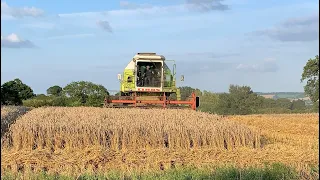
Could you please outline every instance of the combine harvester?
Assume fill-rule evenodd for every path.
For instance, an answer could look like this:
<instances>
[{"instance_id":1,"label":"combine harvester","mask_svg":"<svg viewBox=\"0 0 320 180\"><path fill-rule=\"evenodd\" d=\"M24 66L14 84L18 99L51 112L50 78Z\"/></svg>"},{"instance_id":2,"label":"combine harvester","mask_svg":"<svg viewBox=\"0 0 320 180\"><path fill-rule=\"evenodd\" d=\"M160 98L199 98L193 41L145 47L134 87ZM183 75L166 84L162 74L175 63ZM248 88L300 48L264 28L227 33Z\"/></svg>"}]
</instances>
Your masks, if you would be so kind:
<instances>
[{"instance_id":1,"label":"combine harvester","mask_svg":"<svg viewBox=\"0 0 320 180\"><path fill-rule=\"evenodd\" d=\"M158 107L165 108L190 108L194 110L199 106L200 100L194 93L183 102L181 99L180 89L176 87L176 65L174 60L165 60L164 56L153 53L137 53L129 63L122 74L118 74L118 79L120 82L120 91L119 95L105 97L104 107L123 107L127 108L131 107L150 108L154 108ZM167 63L172 61L173 65L172 70L169 69ZM184 76L181 76L181 81L184 81Z\"/></svg>"}]
</instances>

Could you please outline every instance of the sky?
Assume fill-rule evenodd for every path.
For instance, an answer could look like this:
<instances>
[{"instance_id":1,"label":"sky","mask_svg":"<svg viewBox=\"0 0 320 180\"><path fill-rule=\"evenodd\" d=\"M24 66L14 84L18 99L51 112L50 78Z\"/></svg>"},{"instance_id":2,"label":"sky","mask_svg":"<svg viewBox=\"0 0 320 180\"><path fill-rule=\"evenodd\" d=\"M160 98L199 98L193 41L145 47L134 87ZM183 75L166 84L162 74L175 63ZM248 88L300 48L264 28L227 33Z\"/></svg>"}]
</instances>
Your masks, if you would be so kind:
<instances>
[{"instance_id":1,"label":"sky","mask_svg":"<svg viewBox=\"0 0 320 180\"><path fill-rule=\"evenodd\" d=\"M43 1L30 0L26 1L16 0L1 1L1 83L18 78L31 87L36 94L45 93L47 88L54 85L64 86L73 81L89 81L103 85L109 90L119 90L120 84L117 78L117 74L121 73L136 53L141 52L153 52L163 55L169 60L176 60L178 81L181 74L185 77L184 82L176 82L180 86L190 86L214 92L227 92L230 84L250 86L255 92L303 92L304 83L300 82L303 67L309 59L319 54L319 2L315 0L271 0L267 1L247 0L131 0L124 1L118 0L65 1L67 0Z\"/></svg>"}]
</instances>

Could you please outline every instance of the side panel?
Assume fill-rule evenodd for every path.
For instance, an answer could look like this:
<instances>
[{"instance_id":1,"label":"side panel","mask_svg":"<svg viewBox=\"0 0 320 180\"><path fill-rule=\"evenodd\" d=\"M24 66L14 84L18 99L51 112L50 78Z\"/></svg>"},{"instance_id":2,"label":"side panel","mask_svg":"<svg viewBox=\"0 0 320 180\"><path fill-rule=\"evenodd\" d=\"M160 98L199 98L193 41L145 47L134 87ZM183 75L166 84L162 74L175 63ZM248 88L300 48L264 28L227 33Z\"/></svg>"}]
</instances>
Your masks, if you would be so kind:
<instances>
[{"instance_id":1,"label":"side panel","mask_svg":"<svg viewBox=\"0 0 320 180\"><path fill-rule=\"evenodd\" d=\"M163 68L164 66L164 76L163 74L164 80L164 86L165 88L170 87L172 87L173 77L171 71L165 63L164 62Z\"/></svg>"},{"instance_id":2,"label":"side panel","mask_svg":"<svg viewBox=\"0 0 320 180\"><path fill-rule=\"evenodd\" d=\"M121 92L134 91L135 91L135 77L134 70L130 69L125 69L123 74L123 78L121 84Z\"/></svg>"},{"instance_id":3,"label":"side panel","mask_svg":"<svg viewBox=\"0 0 320 180\"><path fill-rule=\"evenodd\" d=\"M176 93L178 102L179 101L181 100L181 94L180 89L176 89L177 90Z\"/></svg>"},{"instance_id":4,"label":"side panel","mask_svg":"<svg viewBox=\"0 0 320 180\"><path fill-rule=\"evenodd\" d=\"M166 63L164 63L164 86L163 90L166 92L176 92L176 87L175 78L172 72L169 67L168 67Z\"/></svg>"}]
</instances>

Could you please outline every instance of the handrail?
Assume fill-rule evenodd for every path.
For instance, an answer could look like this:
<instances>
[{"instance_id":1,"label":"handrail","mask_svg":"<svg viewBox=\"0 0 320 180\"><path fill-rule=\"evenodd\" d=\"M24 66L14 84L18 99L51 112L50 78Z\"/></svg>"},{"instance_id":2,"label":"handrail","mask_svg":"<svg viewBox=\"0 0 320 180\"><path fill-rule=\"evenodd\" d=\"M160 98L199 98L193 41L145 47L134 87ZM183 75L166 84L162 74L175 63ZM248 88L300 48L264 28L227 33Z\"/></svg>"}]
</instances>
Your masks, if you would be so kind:
<instances>
[{"instance_id":1,"label":"handrail","mask_svg":"<svg viewBox=\"0 0 320 180\"><path fill-rule=\"evenodd\" d=\"M173 61L174 64L173 65L172 73L173 72L172 74L175 79L176 71L176 65L175 60L164 60L167 61Z\"/></svg>"}]
</instances>

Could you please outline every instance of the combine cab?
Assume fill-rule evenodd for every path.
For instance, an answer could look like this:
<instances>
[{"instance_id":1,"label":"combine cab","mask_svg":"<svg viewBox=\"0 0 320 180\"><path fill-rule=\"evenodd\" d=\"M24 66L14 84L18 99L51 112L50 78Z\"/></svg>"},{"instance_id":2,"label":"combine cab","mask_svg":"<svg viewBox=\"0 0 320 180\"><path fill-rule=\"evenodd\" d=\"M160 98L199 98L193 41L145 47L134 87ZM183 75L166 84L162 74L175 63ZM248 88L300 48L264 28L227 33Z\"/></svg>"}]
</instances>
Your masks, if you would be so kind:
<instances>
[{"instance_id":1,"label":"combine cab","mask_svg":"<svg viewBox=\"0 0 320 180\"><path fill-rule=\"evenodd\" d=\"M190 108L194 110L199 106L199 98L194 93L184 101L181 101L180 89L176 87L176 65L174 60L165 60L164 56L153 53L137 53L129 63L122 74L118 74L118 79L120 82L120 93L114 96L110 96L105 99L104 106L107 107L137 107L148 108L152 107L175 108ZM168 67L167 63L172 63L172 70ZM183 81L185 77L181 76L181 81Z\"/></svg>"}]
</instances>

